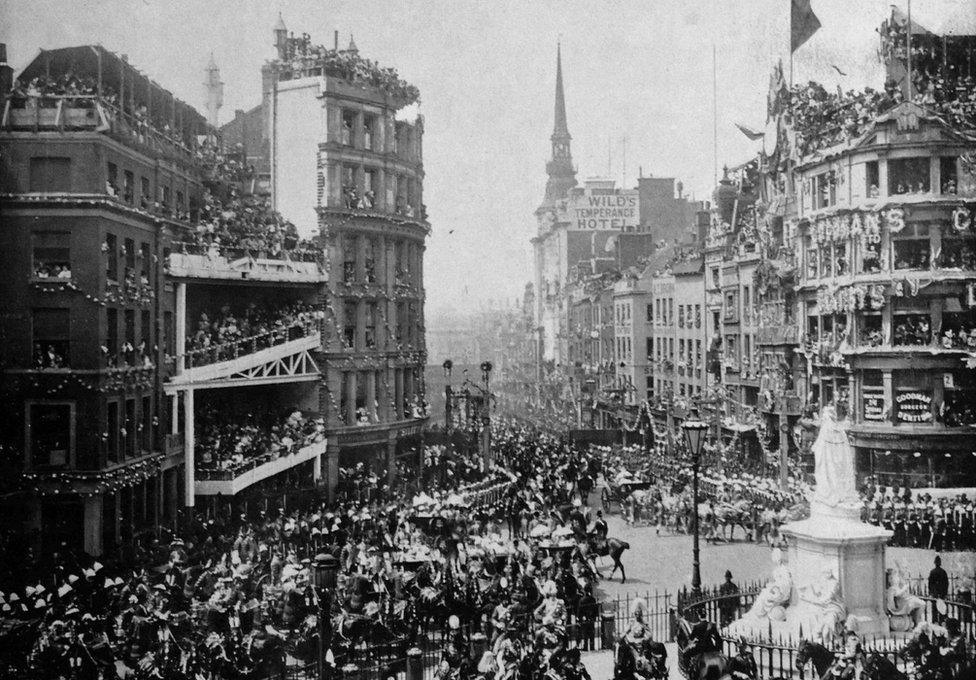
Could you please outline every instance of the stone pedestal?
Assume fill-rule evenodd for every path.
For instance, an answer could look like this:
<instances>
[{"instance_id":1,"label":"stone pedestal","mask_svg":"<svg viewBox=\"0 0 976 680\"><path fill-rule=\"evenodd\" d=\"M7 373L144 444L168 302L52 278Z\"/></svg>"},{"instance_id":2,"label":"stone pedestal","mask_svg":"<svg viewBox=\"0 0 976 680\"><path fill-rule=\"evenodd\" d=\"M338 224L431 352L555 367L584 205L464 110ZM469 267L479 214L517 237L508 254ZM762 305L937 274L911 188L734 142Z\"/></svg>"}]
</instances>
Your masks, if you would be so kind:
<instances>
[{"instance_id":1,"label":"stone pedestal","mask_svg":"<svg viewBox=\"0 0 976 680\"><path fill-rule=\"evenodd\" d=\"M795 619L805 632L812 630L810 608L800 598L800 588L821 580L824 567L829 566L838 579L850 626L860 634L887 634L888 621L884 606L885 594L885 546L892 532L834 513L818 513L809 519L785 525L782 529L789 542L788 559L794 586L787 618Z\"/></svg>"}]
</instances>

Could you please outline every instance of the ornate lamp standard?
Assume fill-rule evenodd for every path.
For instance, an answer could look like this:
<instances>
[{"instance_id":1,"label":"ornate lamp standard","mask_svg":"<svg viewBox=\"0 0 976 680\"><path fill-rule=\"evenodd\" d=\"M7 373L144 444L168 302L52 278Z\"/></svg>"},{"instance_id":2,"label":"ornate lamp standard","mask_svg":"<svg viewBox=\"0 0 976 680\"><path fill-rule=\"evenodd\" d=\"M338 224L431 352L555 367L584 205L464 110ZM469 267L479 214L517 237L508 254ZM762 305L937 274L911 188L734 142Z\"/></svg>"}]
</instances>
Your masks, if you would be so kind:
<instances>
[{"instance_id":1,"label":"ornate lamp standard","mask_svg":"<svg viewBox=\"0 0 976 680\"><path fill-rule=\"evenodd\" d=\"M453 365L452 359L447 359L442 363L445 379L445 431L450 432L452 424L452 390L450 381Z\"/></svg>"},{"instance_id":2,"label":"ornate lamp standard","mask_svg":"<svg viewBox=\"0 0 976 680\"><path fill-rule=\"evenodd\" d=\"M685 434L688 451L692 458L693 480L693 555L692 590L693 595L697 596L701 594L699 527L699 471L701 459L701 453L707 434L708 424L699 420L685 420L682 424Z\"/></svg>"},{"instance_id":3,"label":"ornate lamp standard","mask_svg":"<svg viewBox=\"0 0 976 680\"><path fill-rule=\"evenodd\" d=\"M484 469L487 471L492 463L491 458L491 436L490 403L491 396L490 387L490 377L493 367L491 361L483 361L480 366L482 372L483 388L483 397L481 416L482 423L481 440L482 453Z\"/></svg>"},{"instance_id":4,"label":"ornate lamp standard","mask_svg":"<svg viewBox=\"0 0 976 680\"><path fill-rule=\"evenodd\" d=\"M318 600L318 613L317 618L319 639L318 644L318 658L319 680L327 680L325 658L331 644L332 631L331 616L332 599L336 588L339 565L337 559L332 555L321 553L315 556L312 568L312 584Z\"/></svg>"}]
</instances>

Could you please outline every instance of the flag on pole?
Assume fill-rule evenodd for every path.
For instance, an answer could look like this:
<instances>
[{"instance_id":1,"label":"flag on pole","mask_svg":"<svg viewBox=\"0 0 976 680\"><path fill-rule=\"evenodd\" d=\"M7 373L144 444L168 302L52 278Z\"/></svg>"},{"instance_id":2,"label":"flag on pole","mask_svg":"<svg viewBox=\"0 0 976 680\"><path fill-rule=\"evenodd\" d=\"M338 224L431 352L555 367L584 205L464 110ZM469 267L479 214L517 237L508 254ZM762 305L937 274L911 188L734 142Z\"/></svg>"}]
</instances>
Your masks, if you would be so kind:
<instances>
[{"instance_id":1,"label":"flag on pole","mask_svg":"<svg viewBox=\"0 0 976 680\"><path fill-rule=\"evenodd\" d=\"M821 27L821 22L811 8L811 0L791 0L791 52L795 52L801 46Z\"/></svg>"},{"instance_id":2,"label":"flag on pole","mask_svg":"<svg viewBox=\"0 0 976 680\"><path fill-rule=\"evenodd\" d=\"M751 140L755 141L763 138L765 133L762 131L757 131L749 127L739 123L735 123L735 126L747 137Z\"/></svg>"}]
</instances>

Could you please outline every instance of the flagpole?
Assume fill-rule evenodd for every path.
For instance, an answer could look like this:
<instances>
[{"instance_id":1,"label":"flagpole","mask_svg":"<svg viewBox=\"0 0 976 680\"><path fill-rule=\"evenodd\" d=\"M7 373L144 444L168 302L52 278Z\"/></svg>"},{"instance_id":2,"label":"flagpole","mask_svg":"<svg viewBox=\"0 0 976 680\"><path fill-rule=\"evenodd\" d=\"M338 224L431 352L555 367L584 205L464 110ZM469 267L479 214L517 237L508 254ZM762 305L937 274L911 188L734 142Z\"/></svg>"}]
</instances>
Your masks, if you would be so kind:
<instances>
[{"instance_id":1,"label":"flagpole","mask_svg":"<svg viewBox=\"0 0 976 680\"><path fill-rule=\"evenodd\" d=\"M713 38L713 119L713 186L717 186L718 181L717 176L717 168L718 162L717 157L718 153L717 142L718 137L717 130L717 67L716 46Z\"/></svg>"},{"instance_id":2,"label":"flagpole","mask_svg":"<svg viewBox=\"0 0 976 680\"><path fill-rule=\"evenodd\" d=\"M912 75L912 54L911 50L912 34L911 0L907 0L907 42L906 46L907 62L907 100L912 101L913 97L912 92L913 88Z\"/></svg>"}]
</instances>

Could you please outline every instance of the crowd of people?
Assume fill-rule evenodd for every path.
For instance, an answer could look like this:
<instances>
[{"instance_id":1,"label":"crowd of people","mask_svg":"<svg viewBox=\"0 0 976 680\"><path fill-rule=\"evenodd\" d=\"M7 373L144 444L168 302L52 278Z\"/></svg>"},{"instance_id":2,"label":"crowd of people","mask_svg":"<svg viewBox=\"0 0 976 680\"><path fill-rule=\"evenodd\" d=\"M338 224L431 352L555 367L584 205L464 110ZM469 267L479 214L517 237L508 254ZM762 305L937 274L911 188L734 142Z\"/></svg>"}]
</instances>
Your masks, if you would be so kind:
<instances>
[{"instance_id":1,"label":"crowd of people","mask_svg":"<svg viewBox=\"0 0 976 680\"><path fill-rule=\"evenodd\" d=\"M189 365L196 366L230 359L294 339L305 334L325 314L309 303L298 301L284 306L250 303L242 310L235 311L230 305L223 305L217 313L200 312L196 327L187 333L185 346Z\"/></svg>"},{"instance_id":2,"label":"crowd of people","mask_svg":"<svg viewBox=\"0 0 976 680\"><path fill-rule=\"evenodd\" d=\"M196 445L196 465L198 470L234 471L292 454L309 444L325 440L324 419L307 417L298 409L291 409L285 418L271 409L259 413L249 412L238 419L228 419L226 412L215 409L201 409L197 416Z\"/></svg>"},{"instance_id":3,"label":"crowd of people","mask_svg":"<svg viewBox=\"0 0 976 680\"><path fill-rule=\"evenodd\" d=\"M298 38L288 38L283 65L291 70L283 72L283 77L291 76L296 78L312 75L328 75L383 90L390 96L407 104L419 101L419 90L414 86L401 79L394 68L384 67L369 59L360 56L358 51L352 44L348 50L328 49L321 45L313 45L309 34L303 34Z\"/></svg>"},{"instance_id":4,"label":"crowd of people","mask_svg":"<svg viewBox=\"0 0 976 680\"><path fill-rule=\"evenodd\" d=\"M442 677L502 677L525 664L566 680L587 677L574 648L591 646L598 633L592 556L587 554L589 528L577 481L595 473L599 458L547 436L513 426L499 427L495 441L497 466L485 471L475 455L436 449L427 452L429 474L424 490L411 498L369 493L369 498L343 496L332 506L318 499L286 510L255 503L246 514L197 515L175 536L164 532L149 551L127 564L66 553L56 557L53 572L41 574L14 564L3 565L0 604L0 671L22 678L171 678L179 680L264 678L316 657L319 607L328 609L329 664L386 662L391 673L412 645L436 660ZM245 456L252 443L275 429L253 416L247 426L203 425L199 456L217 469ZM313 585L314 564L321 554L333 555L339 563L337 587L328 601ZM294 412L274 435L281 441L316 436L319 424ZM606 525L597 517L595 540L606 539ZM371 478L362 468L351 477Z\"/></svg>"},{"instance_id":5,"label":"crowd of people","mask_svg":"<svg viewBox=\"0 0 976 680\"><path fill-rule=\"evenodd\" d=\"M283 251L292 251L310 246L299 238L296 227L273 209L267 196L241 193L235 188L230 188L225 198L221 199L210 191L205 194L193 236L195 245L203 247L217 254L225 247L247 251L256 257L279 257Z\"/></svg>"}]
</instances>

